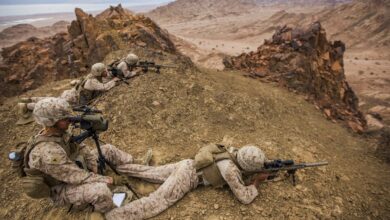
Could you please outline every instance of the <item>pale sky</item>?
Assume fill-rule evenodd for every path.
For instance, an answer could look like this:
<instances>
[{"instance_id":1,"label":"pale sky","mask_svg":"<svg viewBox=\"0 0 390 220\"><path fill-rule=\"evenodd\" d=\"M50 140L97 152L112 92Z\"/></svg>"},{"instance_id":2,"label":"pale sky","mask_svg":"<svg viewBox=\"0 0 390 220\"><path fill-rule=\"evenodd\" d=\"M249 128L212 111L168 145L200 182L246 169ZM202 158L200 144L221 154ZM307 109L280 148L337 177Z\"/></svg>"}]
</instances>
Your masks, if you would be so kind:
<instances>
[{"instance_id":1,"label":"pale sky","mask_svg":"<svg viewBox=\"0 0 390 220\"><path fill-rule=\"evenodd\" d=\"M115 4L121 3L126 4L158 4L165 3L173 1L174 0L0 0L0 4L43 4L58 3L67 4L65 3L74 4L82 4L84 3L89 4L94 3Z\"/></svg>"}]
</instances>

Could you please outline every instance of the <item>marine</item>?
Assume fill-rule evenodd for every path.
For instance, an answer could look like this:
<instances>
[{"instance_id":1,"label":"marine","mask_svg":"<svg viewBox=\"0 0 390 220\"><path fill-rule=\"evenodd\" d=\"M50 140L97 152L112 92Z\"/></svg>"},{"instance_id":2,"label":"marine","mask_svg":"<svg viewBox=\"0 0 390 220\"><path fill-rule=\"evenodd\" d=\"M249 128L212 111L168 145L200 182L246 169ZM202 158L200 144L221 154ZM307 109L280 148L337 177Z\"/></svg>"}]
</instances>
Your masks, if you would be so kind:
<instances>
[{"instance_id":1,"label":"marine","mask_svg":"<svg viewBox=\"0 0 390 220\"><path fill-rule=\"evenodd\" d=\"M118 78L114 77L107 80L103 80L108 78L108 72L105 64L101 63L96 63L91 67L91 71L86 77L75 81L71 84L74 84L74 88L69 90L65 90L59 97L65 100L73 106L85 105L89 104L92 100L102 94L102 93L111 89L117 85L119 80ZM34 121L31 114L34 109L37 102L48 97L33 97L31 98L23 98L17 105L18 112L19 118L17 124L20 125L26 124Z\"/></svg>"},{"instance_id":2,"label":"marine","mask_svg":"<svg viewBox=\"0 0 390 220\"><path fill-rule=\"evenodd\" d=\"M132 156L110 144L101 146L103 154L108 161L114 165L121 175L104 176L97 174L97 160L98 154L96 150L90 150L88 146L75 144L69 141L69 134L67 133L72 115L72 111L69 104L64 99L56 98L46 98L36 103L33 113L36 122L43 126L42 130L30 140L28 145L24 152L23 167L24 176L22 178L24 192L30 197L35 199L50 198L55 205L71 205L75 208L82 209L89 206L93 207L94 211L108 219L144 219L152 217L160 213L170 207L192 189L197 188L198 176L194 170L194 160L184 160L175 164L152 168L154 173L150 173L150 166L135 164ZM147 181L163 183L159 188L148 196L128 203L120 207L114 205L110 187L126 184L128 176L138 176ZM86 166L77 165L79 161Z\"/></svg>"},{"instance_id":3,"label":"marine","mask_svg":"<svg viewBox=\"0 0 390 220\"><path fill-rule=\"evenodd\" d=\"M196 182L196 185L212 186L216 188L228 185L235 196L242 204L250 204L259 194L258 189L259 185L264 179L262 175L257 176L248 184L244 183L244 178L250 176L243 175L246 173L261 170L264 166L267 159L263 151L256 146L248 145L241 148L227 147L217 144L209 144L199 150L194 159L187 160L191 165L191 173L196 173L196 176L192 176L192 182ZM174 164L166 165L158 167L144 166L140 165L129 167L125 167L125 170L118 169L122 172L129 174L136 177L149 180L153 182L164 182L166 178L170 173L175 171L175 169L181 162Z\"/></svg>"}]
</instances>

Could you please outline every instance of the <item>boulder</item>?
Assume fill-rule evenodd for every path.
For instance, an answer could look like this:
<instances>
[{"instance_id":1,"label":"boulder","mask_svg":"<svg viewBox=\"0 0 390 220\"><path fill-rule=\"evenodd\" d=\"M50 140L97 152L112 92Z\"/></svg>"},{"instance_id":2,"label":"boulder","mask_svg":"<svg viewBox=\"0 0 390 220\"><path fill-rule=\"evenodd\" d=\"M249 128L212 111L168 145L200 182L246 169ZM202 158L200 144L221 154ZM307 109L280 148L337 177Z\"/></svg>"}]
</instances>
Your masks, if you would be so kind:
<instances>
[{"instance_id":1,"label":"boulder","mask_svg":"<svg viewBox=\"0 0 390 220\"><path fill-rule=\"evenodd\" d=\"M291 90L307 95L324 113L329 119L345 121L347 125L357 132L362 132L366 127L366 121L363 115L358 108L358 99L354 92L346 80L344 70L343 55L345 51L345 45L342 41L328 42L325 31L319 22L315 22L305 29L297 28L293 28L286 26L278 29L271 39L267 41L254 52L244 53L238 56L225 58L224 62L225 68L241 70L248 72L250 77L257 78L267 82L276 82L281 86L287 87Z\"/></svg>"}]
</instances>

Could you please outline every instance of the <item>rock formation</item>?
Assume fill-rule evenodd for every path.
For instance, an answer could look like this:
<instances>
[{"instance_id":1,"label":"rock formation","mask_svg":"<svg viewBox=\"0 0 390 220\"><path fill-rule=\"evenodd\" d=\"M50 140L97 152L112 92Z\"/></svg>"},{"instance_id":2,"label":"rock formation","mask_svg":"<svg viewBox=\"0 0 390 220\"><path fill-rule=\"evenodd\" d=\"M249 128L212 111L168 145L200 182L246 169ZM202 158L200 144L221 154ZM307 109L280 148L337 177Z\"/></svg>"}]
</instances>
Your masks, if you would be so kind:
<instances>
[{"instance_id":1,"label":"rock formation","mask_svg":"<svg viewBox=\"0 0 390 220\"><path fill-rule=\"evenodd\" d=\"M355 132L362 132L366 126L366 122L362 114L358 109L358 99L346 80L344 73L343 62L343 56L345 49L344 43L340 41L328 42L325 31L319 22L315 22L306 29L293 29L286 26L280 29L273 35L272 40L266 41L265 44L259 47L256 52L244 53L236 57L226 58L224 62L225 67L229 69L236 69L248 72L248 76L278 83L292 90L308 95L308 99L313 101L324 113L330 120L344 120Z\"/></svg>"},{"instance_id":2,"label":"rock formation","mask_svg":"<svg viewBox=\"0 0 390 220\"><path fill-rule=\"evenodd\" d=\"M2 77L0 84L0 91L3 96L9 96L16 95L28 90L33 89L49 81L78 76L85 74L89 71L90 66L97 62L103 61L107 54L114 51L121 50L130 50L138 48L147 49L157 52L164 52L172 54L177 54L176 49L169 37L169 34L161 29L150 19L141 15L135 15L119 6L111 7L95 17L84 12L80 9L75 9L76 20L72 21L68 29L68 33L58 34L52 37L43 39L33 38L10 47L4 48L2 52L3 62L0 67L0 74Z\"/></svg>"}]
</instances>

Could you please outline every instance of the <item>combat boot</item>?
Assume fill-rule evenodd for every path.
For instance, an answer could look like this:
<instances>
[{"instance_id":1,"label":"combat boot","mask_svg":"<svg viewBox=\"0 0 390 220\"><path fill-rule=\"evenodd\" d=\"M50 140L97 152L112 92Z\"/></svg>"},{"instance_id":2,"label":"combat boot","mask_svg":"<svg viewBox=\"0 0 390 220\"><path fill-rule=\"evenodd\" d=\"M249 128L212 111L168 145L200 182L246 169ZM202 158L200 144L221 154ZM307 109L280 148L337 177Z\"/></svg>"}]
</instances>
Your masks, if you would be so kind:
<instances>
[{"instance_id":1,"label":"combat boot","mask_svg":"<svg viewBox=\"0 0 390 220\"><path fill-rule=\"evenodd\" d=\"M143 165L145 165L149 166L153 155L151 154L153 153L151 148L150 148L142 159L137 159L136 158L135 163Z\"/></svg>"},{"instance_id":2,"label":"combat boot","mask_svg":"<svg viewBox=\"0 0 390 220\"><path fill-rule=\"evenodd\" d=\"M17 122L16 121L16 125L25 125L30 123L34 121L34 118L32 116L32 111L28 110L27 105L27 103L18 103L17 106L17 114L19 118Z\"/></svg>"}]
</instances>

